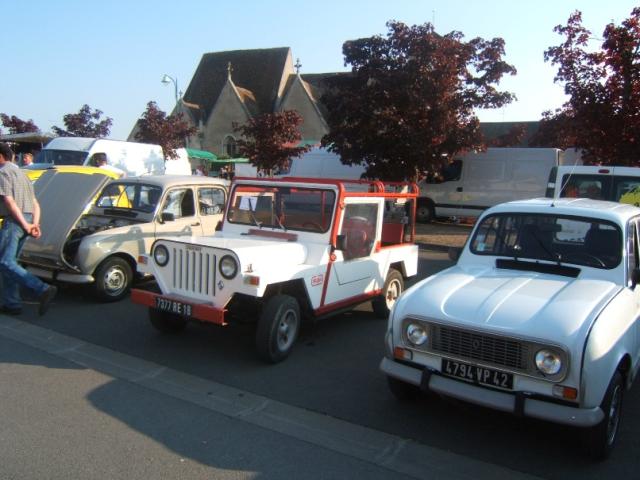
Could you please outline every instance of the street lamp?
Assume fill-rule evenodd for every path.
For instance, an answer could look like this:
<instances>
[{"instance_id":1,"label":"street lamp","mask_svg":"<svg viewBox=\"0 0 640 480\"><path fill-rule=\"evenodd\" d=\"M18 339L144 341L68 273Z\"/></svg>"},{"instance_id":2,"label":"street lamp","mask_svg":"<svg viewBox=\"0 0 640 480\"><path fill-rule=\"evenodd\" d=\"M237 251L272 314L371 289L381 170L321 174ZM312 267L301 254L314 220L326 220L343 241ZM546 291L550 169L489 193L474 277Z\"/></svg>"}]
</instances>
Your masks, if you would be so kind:
<instances>
[{"instance_id":1,"label":"street lamp","mask_svg":"<svg viewBox=\"0 0 640 480\"><path fill-rule=\"evenodd\" d=\"M170 83L173 83L174 87L174 91L176 104L177 104L179 100L178 87L177 79L175 79L172 77L166 74L164 74L160 82L166 85Z\"/></svg>"}]
</instances>

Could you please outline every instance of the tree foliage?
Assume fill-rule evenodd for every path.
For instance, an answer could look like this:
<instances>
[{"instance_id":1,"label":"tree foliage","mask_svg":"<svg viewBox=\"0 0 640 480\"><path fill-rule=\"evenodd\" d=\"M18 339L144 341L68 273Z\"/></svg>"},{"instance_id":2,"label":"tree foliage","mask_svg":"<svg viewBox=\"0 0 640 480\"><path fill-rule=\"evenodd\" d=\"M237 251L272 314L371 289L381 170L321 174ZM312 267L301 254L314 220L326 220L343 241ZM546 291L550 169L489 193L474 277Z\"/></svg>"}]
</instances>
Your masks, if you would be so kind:
<instances>
[{"instance_id":1,"label":"tree foliage","mask_svg":"<svg viewBox=\"0 0 640 480\"><path fill-rule=\"evenodd\" d=\"M343 46L345 65L351 65L351 73L328 78L329 89L322 98L328 109L329 134L324 137L322 143L341 156L345 164L366 164L368 176L389 179L413 178L417 173L428 173L438 169L448 155L471 149L483 147L478 120L474 113L475 108L500 108L516 98L510 93L498 91L496 87L503 75L516 73L515 68L503 61L504 41L498 37L488 41L477 37L465 43L463 34L456 31L443 35L437 34L430 23L410 27L398 21L387 22L389 31L386 37L378 36L345 42Z\"/></svg>"},{"instance_id":2,"label":"tree foliage","mask_svg":"<svg viewBox=\"0 0 640 480\"><path fill-rule=\"evenodd\" d=\"M165 112L159 109L155 102L151 101L147 104L147 109L138 121L137 125L138 129L135 135L136 140L145 143L157 144L161 146L166 159L172 159L177 158L176 149L186 146L186 139L197 132L197 128L190 125L184 118L182 113L175 113L167 116Z\"/></svg>"},{"instance_id":3,"label":"tree foliage","mask_svg":"<svg viewBox=\"0 0 640 480\"><path fill-rule=\"evenodd\" d=\"M492 139L487 142L487 147L512 147L519 146L524 138L526 133L526 126L523 124L517 124L511 127L509 131Z\"/></svg>"},{"instance_id":4,"label":"tree foliage","mask_svg":"<svg viewBox=\"0 0 640 480\"><path fill-rule=\"evenodd\" d=\"M110 128L112 124L112 119L108 117L101 119L103 112L98 109L93 110L86 104L81 107L78 113L64 115L63 120L65 127L64 129L54 125L52 129L58 136L71 137L91 137L102 138L108 136L110 132Z\"/></svg>"},{"instance_id":5,"label":"tree foliage","mask_svg":"<svg viewBox=\"0 0 640 480\"><path fill-rule=\"evenodd\" d=\"M619 25L609 24L605 27L600 48L595 51L589 48L594 39L590 31L582 25L582 16L579 10L570 15L566 26L558 25L553 30L564 37L564 43L546 50L544 59L559 67L554 81L564 84L564 91L569 97L568 101L554 112L545 112L539 134L536 138L537 143L556 146L561 148L574 147L583 149L583 157L587 162L599 164L640 165L640 8L634 8L630 16Z\"/></svg>"},{"instance_id":6,"label":"tree foliage","mask_svg":"<svg viewBox=\"0 0 640 480\"><path fill-rule=\"evenodd\" d=\"M7 128L10 134L26 133L33 132L37 132L40 130L31 119L26 121L23 120L13 115L10 116L4 113L0 113L0 119L4 127Z\"/></svg>"},{"instance_id":7,"label":"tree foliage","mask_svg":"<svg viewBox=\"0 0 640 480\"><path fill-rule=\"evenodd\" d=\"M237 142L239 152L244 157L248 158L251 164L271 175L275 169L285 169L288 165L291 158L297 157L309 150L311 146L297 146L301 139L301 135L298 128L303 119L298 112L293 110L263 114L252 118L244 125L234 125L234 130L244 137Z\"/></svg>"}]
</instances>

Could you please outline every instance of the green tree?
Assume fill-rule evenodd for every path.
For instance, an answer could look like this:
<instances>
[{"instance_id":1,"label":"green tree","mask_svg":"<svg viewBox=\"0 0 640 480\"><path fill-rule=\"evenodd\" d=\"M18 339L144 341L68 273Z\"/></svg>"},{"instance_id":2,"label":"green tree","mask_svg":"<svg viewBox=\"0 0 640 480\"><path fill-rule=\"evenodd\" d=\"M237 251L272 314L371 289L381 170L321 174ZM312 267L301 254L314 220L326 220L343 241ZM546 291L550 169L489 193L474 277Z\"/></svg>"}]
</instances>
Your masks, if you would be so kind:
<instances>
[{"instance_id":1,"label":"green tree","mask_svg":"<svg viewBox=\"0 0 640 480\"><path fill-rule=\"evenodd\" d=\"M64 115L63 120L65 127L64 129L57 126L51 128L58 136L73 137L90 137L103 138L109 135L112 123L112 119L108 117L101 119L103 112L98 109L93 110L86 104L81 107L78 113Z\"/></svg>"},{"instance_id":2,"label":"green tree","mask_svg":"<svg viewBox=\"0 0 640 480\"><path fill-rule=\"evenodd\" d=\"M234 130L244 136L237 143L240 154L249 159L250 163L271 176L274 170L287 168L290 160L301 155L309 150L311 146L297 146L302 138L298 128L303 119L297 111L284 111L274 113L267 113L252 118L244 125L234 125Z\"/></svg>"},{"instance_id":3,"label":"green tree","mask_svg":"<svg viewBox=\"0 0 640 480\"><path fill-rule=\"evenodd\" d=\"M138 121L137 125L138 129L135 135L136 140L145 143L157 144L161 146L166 159L173 159L177 158L176 149L186 146L186 139L197 132L197 128L190 125L183 117L183 113L177 113L167 116L165 112L159 109L156 103L152 101L147 104L147 109Z\"/></svg>"},{"instance_id":4,"label":"green tree","mask_svg":"<svg viewBox=\"0 0 640 480\"><path fill-rule=\"evenodd\" d=\"M570 15L566 26L559 25L554 28L555 32L564 37L564 43L546 50L544 59L559 67L554 82L564 84L564 90L569 98L565 104L554 112L544 112L540 130L535 140L538 145L547 145L561 148L574 147L582 149L584 161L595 164L640 165L640 42L640 8L634 8L630 16L619 25L607 24L602 35L600 48L595 50L591 46L595 40L591 32L582 25L582 16L579 10Z\"/></svg>"},{"instance_id":5,"label":"green tree","mask_svg":"<svg viewBox=\"0 0 640 480\"><path fill-rule=\"evenodd\" d=\"M400 22L392 21L387 24L389 31L386 37L378 36L345 42L343 46L345 65L351 65L351 73L328 78L329 88L322 100L327 107L330 131L321 143L340 155L345 164L364 164L370 177L389 179L413 178L418 174L437 171L449 155L471 149L484 147L479 130L479 122L473 111L478 108L500 108L515 99L511 93L498 91L496 87L503 75L516 73L515 68L503 61L504 41L498 37L488 41L477 37L465 43L462 33L454 31L444 35L437 34L430 23L410 27Z\"/></svg>"}]
</instances>

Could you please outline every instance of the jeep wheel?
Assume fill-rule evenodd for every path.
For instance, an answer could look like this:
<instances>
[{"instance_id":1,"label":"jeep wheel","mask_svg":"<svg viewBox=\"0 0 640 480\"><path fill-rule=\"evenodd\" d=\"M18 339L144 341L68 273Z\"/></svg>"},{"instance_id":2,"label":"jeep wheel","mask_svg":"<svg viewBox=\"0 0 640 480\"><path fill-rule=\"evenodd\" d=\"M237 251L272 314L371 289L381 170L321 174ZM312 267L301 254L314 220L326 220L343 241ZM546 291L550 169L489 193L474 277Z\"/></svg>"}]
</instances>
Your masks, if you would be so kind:
<instances>
[{"instance_id":1,"label":"jeep wheel","mask_svg":"<svg viewBox=\"0 0 640 480\"><path fill-rule=\"evenodd\" d=\"M404 382L393 377L387 376L388 386L391 392L397 400L402 401L409 401L413 400L417 397L420 392L419 388L413 385Z\"/></svg>"},{"instance_id":2,"label":"jeep wheel","mask_svg":"<svg viewBox=\"0 0 640 480\"><path fill-rule=\"evenodd\" d=\"M127 261L119 257L110 257L103 261L95 271L95 292L98 298L105 302L110 302L119 301L127 295L131 286L133 278L132 268Z\"/></svg>"},{"instance_id":3,"label":"jeep wheel","mask_svg":"<svg viewBox=\"0 0 640 480\"><path fill-rule=\"evenodd\" d=\"M294 297L287 295L277 295L270 298L264 306L257 326L256 337L256 345L258 353L263 360L272 363L280 362L288 356L295 342L299 332L301 322L299 305Z\"/></svg>"},{"instance_id":4,"label":"jeep wheel","mask_svg":"<svg viewBox=\"0 0 640 480\"><path fill-rule=\"evenodd\" d=\"M163 333L174 334L182 332L186 328L187 322L185 319L175 314L163 312L149 307L148 314L150 322L154 328Z\"/></svg>"},{"instance_id":5,"label":"jeep wheel","mask_svg":"<svg viewBox=\"0 0 640 480\"><path fill-rule=\"evenodd\" d=\"M590 428L586 439L589 456L597 460L603 460L607 458L614 447L618 432L621 419L621 413L624 387L623 378L620 372L616 372L611 380L602 402L601 407L605 415L602 421L594 427Z\"/></svg>"},{"instance_id":6,"label":"jeep wheel","mask_svg":"<svg viewBox=\"0 0 640 480\"><path fill-rule=\"evenodd\" d=\"M398 270L391 268L388 273L383 288L382 294L371 301L374 313L379 318L388 318L391 309L404 289L404 280L402 275Z\"/></svg>"}]
</instances>

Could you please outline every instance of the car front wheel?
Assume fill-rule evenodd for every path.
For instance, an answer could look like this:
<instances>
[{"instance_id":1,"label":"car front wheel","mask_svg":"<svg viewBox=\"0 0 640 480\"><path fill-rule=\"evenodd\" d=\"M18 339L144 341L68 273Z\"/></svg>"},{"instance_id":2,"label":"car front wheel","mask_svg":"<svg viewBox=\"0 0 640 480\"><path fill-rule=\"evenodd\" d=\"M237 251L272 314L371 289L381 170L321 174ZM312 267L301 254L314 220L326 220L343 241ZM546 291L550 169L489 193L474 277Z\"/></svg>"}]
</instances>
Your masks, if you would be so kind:
<instances>
[{"instance_id":1,"label":"car front wheel","mask_svg":"<svg viewBox=\"0 0 640 480\"><path fill-rule=\"evenodd\" d=\"M133 272L131 267L127 261L119 257L110 257L103 261L96 270L95 275L95 291L99 299L105 302L111 302L118 301L125 297L130 290L133 278Z\"/></svg>"},{"instance_id":2,"label":"car front wheel","mask_svg":"<svg viewBox=\"0 0 640 480\"><path fill-rule=\"evenodd\" d=\"M587 449L590 456L597 460L604 460L609 456L615 444L618 434L621 418L622 404L624 388L624 382L621 374L618 370L612 378L604 397L601 407L604 413L604 418L600 423L590 429L585 439L587 443Z\"/></svg>"},{"instance_id":3,"label":"car front wheel","mask_svg":"<svg viewBox=\"0 0 640 480\"><path fill-rule=\"evenodd\" d=\"M256 337L256 346L258 353L262 359L270 363L277 363L285 359L290 353L299 333L301 321L299 304L294 297L287 295L275 295L269 299L264 306L257 326Z\"/></svg>"}]
</instances>

